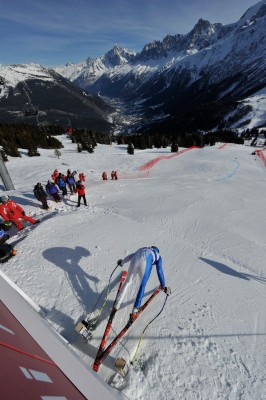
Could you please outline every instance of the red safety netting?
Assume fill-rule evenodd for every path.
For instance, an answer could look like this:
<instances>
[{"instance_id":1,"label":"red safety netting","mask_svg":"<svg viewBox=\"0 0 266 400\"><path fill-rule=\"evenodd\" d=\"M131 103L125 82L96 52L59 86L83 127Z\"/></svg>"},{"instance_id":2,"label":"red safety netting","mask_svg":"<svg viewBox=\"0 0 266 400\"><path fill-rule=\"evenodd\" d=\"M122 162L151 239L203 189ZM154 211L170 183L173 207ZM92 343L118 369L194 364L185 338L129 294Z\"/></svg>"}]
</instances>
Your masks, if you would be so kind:
<instances>
[{"instance_id":1,"label":"red safety netting","mask_svg":"<svg viewBox=\"0 0 266 400\"><path fill-rule=\"evenodd\" d=\"M264 164L265 167L266 165L266 157L264 153L263 154L263 150L256 150L256 153L260 158Z\"/></svg>"},{"instance_id":2,"label":"red safety netting","mask_svg":"<svg viewBox=\"0 0 266 400\"><path fill-rule=\"evenodd\" d=\"M148 176L149 174L150 169L156 165L159 161L167 159L171 159L185 153L186 152L196 148L200 148L197 146L192 146L189 148L187 148L172 154L168 155L163 155L155 158L146 163L136 169L142 173L121 173L119 174L120 178L125 179L131 179L144 178Z\"/></svg>"}]
</instances>

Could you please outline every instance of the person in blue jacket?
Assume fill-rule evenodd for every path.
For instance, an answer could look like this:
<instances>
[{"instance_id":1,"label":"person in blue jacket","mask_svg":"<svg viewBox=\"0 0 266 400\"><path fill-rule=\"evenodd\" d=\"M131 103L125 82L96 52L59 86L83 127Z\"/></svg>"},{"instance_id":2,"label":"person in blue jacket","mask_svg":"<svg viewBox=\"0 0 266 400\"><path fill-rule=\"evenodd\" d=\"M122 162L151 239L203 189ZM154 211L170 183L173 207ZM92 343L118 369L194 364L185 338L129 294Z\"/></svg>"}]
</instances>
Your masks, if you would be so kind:
<instances>
[{"instance_id":1,"label":"person in blue jacket","mask_svg":"<svg viewBox=\"0 0 266 400\"><path fill-rule=\"evenodd\" d=\"M61 202L61 198L58 192L59 192L59 188L58 187L55 183L48 180L46 187L46 192L52 196L56 203L57 202Z\"/></svg>"},{"instance_id":2,"label":"person in blue jacket","mask_svg":"<svg viewBox=\"0 0 266 400\"><path fill-rule=\"evenodd\" d=\"M136 318L139 308L140 308L146 285L150 276L153 266L156 266L157 275L162 289L168 296L171 292L170 288L165 286L165 279L162 266L162 258L159 253L159 249L155 246L145 247L139 249L135 252L127 256L123 259L119 259L116 263L122 267L126 263L130 262L126 279L114 305L115 309L118 310L122 303L125 295L128 288L136 278L136 275L138 275L141 281L131 316L132 319Z\"/></svg>"}]
</instances>

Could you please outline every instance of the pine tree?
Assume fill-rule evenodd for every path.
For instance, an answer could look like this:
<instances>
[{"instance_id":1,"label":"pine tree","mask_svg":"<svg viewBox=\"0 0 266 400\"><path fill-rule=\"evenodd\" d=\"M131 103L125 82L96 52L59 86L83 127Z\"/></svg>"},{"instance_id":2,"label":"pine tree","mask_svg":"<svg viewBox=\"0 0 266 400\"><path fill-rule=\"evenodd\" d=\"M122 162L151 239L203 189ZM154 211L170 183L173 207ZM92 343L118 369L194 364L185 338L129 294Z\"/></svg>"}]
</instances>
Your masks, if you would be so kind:
<instances>
[{"instance_id":1,"label":"pine tree","mask_svg":"<svg viewBox=\"0 0 266 400\"><path fill-rule=\"evenodd\" d=\"M131 142L128 144L127 153L133 155L134 153L134 147L132 143Z\"/></svg>"},{"instance_id":2,"label":"pine tree","mask_svg":"<svg viewBox=\"0 0 266 400\"><path fill-rule=\"evenodd\" d=\"M178 144L176 143L172 143L171 148L171 152L178 152L178 151L179 147L178 149Z\"/></svg>"},{"instance_id":3,"label":"pine tree","mask_svg":"<svg viewBox=\"0 0 266 400\"><path fill-rule=\"evenodd\" d=\"M59 149L55 149L54 152L55 156L59 159L61 155L61 153Z\"/></svg>"}]
</instances>

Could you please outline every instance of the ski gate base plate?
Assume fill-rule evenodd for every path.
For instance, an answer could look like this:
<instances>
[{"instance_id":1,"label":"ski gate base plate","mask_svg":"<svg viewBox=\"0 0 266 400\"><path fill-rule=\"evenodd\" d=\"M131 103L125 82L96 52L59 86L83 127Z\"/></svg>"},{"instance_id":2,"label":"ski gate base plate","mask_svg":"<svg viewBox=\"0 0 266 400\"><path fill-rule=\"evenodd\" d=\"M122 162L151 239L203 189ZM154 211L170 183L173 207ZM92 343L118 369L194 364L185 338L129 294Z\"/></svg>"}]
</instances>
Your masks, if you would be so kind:
<instances>
[{"instance_id":1,"label":"ski gate base plate","mask_svg":"<svg viewBox=\"0 0 266 400\"><path fill-rule=\"evenodd\" d=\"M84 339L87 343L92 337L92 329L88 328L88 327L85 323L84 325L84 321L82 321L77 324L75 328L76 332L78 332Z\"/></svg>"},{"instance_id":2,"label":"ski gate base plate","mask_svg":"<svg viewBox=\"0 0 266 400\"><path fill-rule=\"evenodd\" d=\"M127 364L126 365L126 360L123 358L117 358L114 365L115 365L115 369L116 368L118 373L123 377L125 377L127 373L125 370L125 368Z\"/></svg>"}]
</instances>

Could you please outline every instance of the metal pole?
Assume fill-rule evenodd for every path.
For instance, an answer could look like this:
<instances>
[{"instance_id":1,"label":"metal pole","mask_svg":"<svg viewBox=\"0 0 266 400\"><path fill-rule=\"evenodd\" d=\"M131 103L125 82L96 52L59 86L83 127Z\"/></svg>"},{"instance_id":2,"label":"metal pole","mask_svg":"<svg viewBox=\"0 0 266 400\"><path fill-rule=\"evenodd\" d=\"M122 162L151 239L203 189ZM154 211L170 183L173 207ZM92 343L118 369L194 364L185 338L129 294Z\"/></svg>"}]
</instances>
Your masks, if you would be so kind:
<instances>
[{"instance_id":1,"label":"metal pole","mask_svg":"<svg viewBox=\"0 0 266 400\"><path fill-rule=\"evenodd\" d=\"M5 190L14 190L15 188L12 181L5 164L1 152L0 154L0 175L3 183L5 187Z\"/></svg>"}]
</instances>

